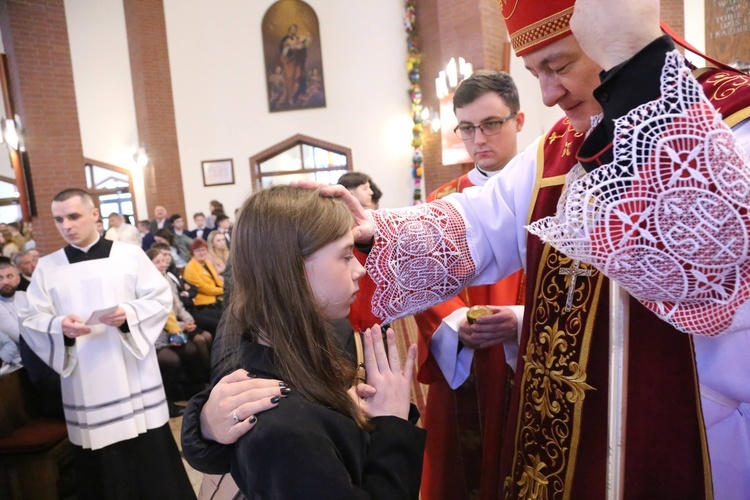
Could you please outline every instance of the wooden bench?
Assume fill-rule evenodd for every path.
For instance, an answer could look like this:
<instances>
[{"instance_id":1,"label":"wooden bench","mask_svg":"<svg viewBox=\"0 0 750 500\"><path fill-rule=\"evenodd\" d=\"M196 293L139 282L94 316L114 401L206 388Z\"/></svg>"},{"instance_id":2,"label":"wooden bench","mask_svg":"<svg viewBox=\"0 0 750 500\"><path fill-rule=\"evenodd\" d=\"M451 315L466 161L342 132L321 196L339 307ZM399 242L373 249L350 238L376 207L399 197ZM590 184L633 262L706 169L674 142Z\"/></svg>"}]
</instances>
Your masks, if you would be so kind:
<instances>
[{"instance_id":1,"label":"wooden bench","mask_svg":"<svg viewBox=\"0 0 750 500\"><path fill-rule=\"evenodd\" d=\"M29 384L18 370L0 377L0 454L0 496L3 496L3 489L10 493L12 499L55 500L59 499L58 484L61 469L71 462L73 449L68 439L66 426L63 421L39 417L33 413L32 406L28 400Z\"/></svg>"}]
</instances>

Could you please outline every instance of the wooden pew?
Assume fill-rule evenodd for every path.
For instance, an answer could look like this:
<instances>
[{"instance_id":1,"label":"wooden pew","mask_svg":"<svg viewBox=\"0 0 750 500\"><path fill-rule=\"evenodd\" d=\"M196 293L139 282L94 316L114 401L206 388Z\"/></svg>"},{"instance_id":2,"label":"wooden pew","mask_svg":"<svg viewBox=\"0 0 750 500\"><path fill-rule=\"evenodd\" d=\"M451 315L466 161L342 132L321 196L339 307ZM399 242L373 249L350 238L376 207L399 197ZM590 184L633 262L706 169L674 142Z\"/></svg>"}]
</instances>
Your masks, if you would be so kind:
<instances>
[{"instance_id":1,"label":"wooden pew","mask_svg":"<svg viewBox=\"0 0 750 500\"><path fill-rule=\"evenodd\" d=\"M61 468L70 463L72 459L72 446L68 439L66 426L63 421L44 418L35 415L29 400L29 383L23 378L21 369L0 377L0 497L4 489L9 492L12 500L57 500L59 496L57 486Z\"/></svg>"}]
</instances>

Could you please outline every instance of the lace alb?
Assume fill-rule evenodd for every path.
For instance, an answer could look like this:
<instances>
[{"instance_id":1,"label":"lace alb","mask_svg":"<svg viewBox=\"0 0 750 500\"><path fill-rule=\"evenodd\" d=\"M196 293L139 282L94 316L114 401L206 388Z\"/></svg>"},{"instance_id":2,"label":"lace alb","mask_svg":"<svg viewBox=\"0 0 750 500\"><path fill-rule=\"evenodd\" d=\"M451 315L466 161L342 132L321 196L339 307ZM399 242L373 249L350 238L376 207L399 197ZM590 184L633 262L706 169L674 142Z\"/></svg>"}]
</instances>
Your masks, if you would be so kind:
<instances>
[{"instance_id":1,"label":"lace alb","mask_svg":"<svg viewBox=\"0 0 750 500\"><path fill-rule=\"evenodd\" d=\"M374 246L367 259L367 269L377 286L372 301L373 313L388 322L400 317L419 312L454 295L467 286L476 273L476 268L470 254L466 237L466 227L460 213L449 202L438 200L431 203L397 210L379 210L369 212L378 232Z\"/></svg>"},{"instance_id":2,"label":"lace alb","mask_svg":"<svg viewBox=\"0 0 750 500\"><path fill-rule=\"evenodd\" d=\"M569 257L591 264L619 284L661 318L685 333L713 336L726 332L733 322L737 310L750 296L750 259L748 255L750 220L750 161L685 65L680 54L676 51L668 53L661 77L662 98L637 107L615 122L614 161L587 174L579 164L570 172L555 216L535 221L528 230Z\"/></svg>"}]
</instances>

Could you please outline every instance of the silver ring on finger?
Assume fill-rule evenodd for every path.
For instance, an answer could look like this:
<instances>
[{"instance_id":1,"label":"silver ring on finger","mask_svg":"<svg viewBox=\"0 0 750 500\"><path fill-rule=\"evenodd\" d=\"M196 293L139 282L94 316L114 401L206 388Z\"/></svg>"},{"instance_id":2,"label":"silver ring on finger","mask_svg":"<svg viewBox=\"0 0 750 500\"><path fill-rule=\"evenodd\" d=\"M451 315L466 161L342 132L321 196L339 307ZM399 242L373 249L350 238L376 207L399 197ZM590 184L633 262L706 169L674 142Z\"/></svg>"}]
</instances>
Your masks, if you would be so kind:
<instances>
[{"instance_id":1,"label":"silver ring on finger","mask_svg":"<svg viewBox=\"0 0 750 500\"><path fill-rule=\"evenodd\" d=\"M234 422L235 423L239 423L240 420L237 414L237 409L235 409L232 414L232 418Z\"/></svg>"}]
</instances>

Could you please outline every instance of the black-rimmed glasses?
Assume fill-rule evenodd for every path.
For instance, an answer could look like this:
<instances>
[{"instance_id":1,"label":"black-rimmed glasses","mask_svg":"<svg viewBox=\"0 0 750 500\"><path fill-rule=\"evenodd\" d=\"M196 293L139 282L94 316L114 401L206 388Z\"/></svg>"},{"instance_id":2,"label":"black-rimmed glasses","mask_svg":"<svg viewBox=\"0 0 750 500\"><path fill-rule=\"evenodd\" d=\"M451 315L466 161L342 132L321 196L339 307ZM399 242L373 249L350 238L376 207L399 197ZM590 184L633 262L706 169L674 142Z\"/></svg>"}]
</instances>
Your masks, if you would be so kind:
<instances>
[{"instance_id":1,"label":"black-rimmed glasses","mask_svg":"<svg viewBox=\"0 0 750 500\"><path fill-rule=\"evenodd\" d=\"M477 128L480 129L484 136L492 136L500 133L504 124L508 121L514 119L518 112L514 112L505 118L497 120L489 120L478 125L459 124L459 125L455 127L454 132L461 140L468 140L474 138Z\"/></svg>"}]
</instances>

